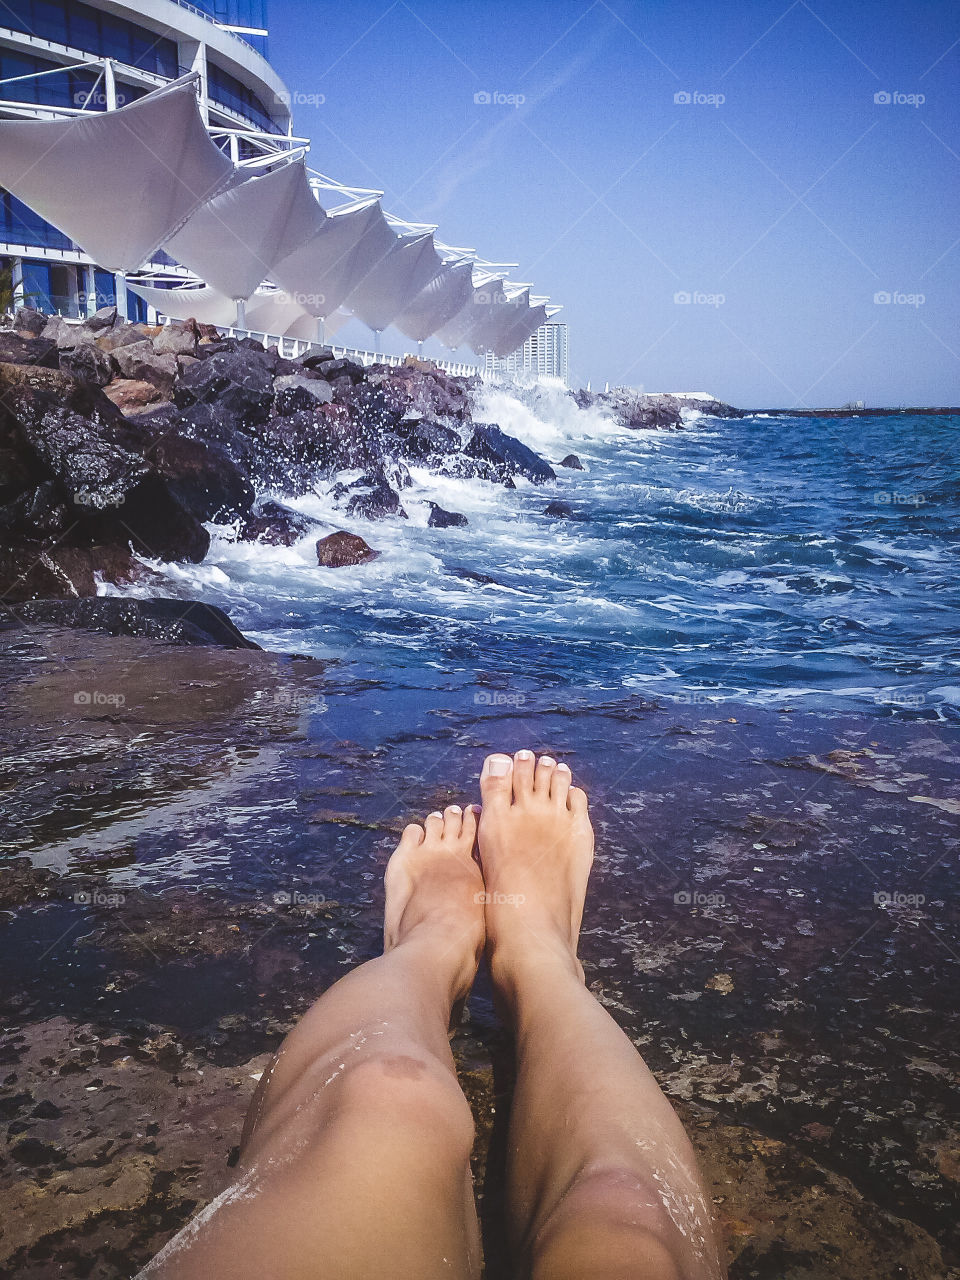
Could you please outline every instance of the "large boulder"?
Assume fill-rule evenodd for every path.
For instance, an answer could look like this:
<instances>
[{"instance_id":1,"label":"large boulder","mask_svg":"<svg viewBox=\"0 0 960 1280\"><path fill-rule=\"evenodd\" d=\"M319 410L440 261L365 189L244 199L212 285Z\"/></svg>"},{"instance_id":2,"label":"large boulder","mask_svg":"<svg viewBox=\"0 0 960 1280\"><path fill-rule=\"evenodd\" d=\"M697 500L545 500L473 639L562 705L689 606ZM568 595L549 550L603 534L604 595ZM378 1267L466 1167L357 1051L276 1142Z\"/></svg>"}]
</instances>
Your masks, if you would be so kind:
<instances>
[{"instance_id":1,"label":"large boulder","mask_svg":"<svg viewBox=\"0 0 960 1280\"><path fill-rule=\"evenodd\" d=\"M68 378L63 372L0 363L0 445L22 456L42 480L54 480L59 498L73 507L76 521L70 539L78 544L132 545L145 556L171 560L202 560L210 539L197 517L176 497L165 479L144 454L148 439L124 419L97 387Z\"/></svg>"},{"instance_id":2,"label":"large boulder","mask_svg":"<svg viewBox=\"0 0 960 1280\"><path fill-rule=\"evenodd\" d=\"M254 490L246 475L220 446L170 433L162 433L145 450L146 456L166 482L168 490L179 503L201 521L225 520L241 516L250 510L254 500Z\"/></svg>"},{"instance_id":3,"label":"large boulder","mask_svg":"<svg viewBox=\"0 0 960 1280\"><path fill-rule=\"evenodd\" d=\"M361 536L344 531L338 531L319 540L316 547L319 566L336 568L367 563L377 558L381 553L371 548Z\"/></svg>"},{"instance_id":4,"label":"large boulder","mask_svg":"<svg viewBox=\"0 0 960 1280\"><path fill-rule=\"evenodd\" d=\"M93 343L86 343L77 347L61 350L59 358L59 367L71 377L78 380L92 383L101 387L106 386L114 378L114 369L109 355Z\"/></svg>"},{"instance_id":5,"label":"large boulder","mask_svg":"<svg viewBox=\"0 0 960 1280\"><path fill-rule=\"evenodd\" d=\"M565 456L558 465L565 468L583 471L584 469L582 462L576 454L571 453Z\"/></svg>"},{"instance_id":6,"label":"large boulder","mask_svg":"<svg viewBox=\"0 0 960 1280\"><path fill-rule=\"evenodd\" d=\"M72 599L96 596L98 579L102 578L114 583L132 582L140 576L140 569L126 546L95 546L84 547L57 545L51 546L36 542L24 542L9 548L0 548L0 595L9 604L40 598Z\"/></svg>"},{"instance_id":7,"label":"large boulder","mask_svg":"<svg viewBox=\"0 0 960 1280\"><path fill-rule=\"evenodd\" d=\"M37 337L26 337L11 331L0 331L0 362L55 368L58 366L58 353L55 344Z\"/></svg>"},{"instance_id":8,"label":"large boulder","mask_svg":"<svg viewBox=\"0 0 960 1280\"><path fill-rule=\"evenodd\" d=\"M149 411L170 402L155 383L137 379L116 378L103 388L105 395L125 417L135 416Z\"/></svg>"},{"instance_id":9,"label":"large boulder","mask_svg":"<svg viewBox=\"0 0 960 1280\"><path fill-rule=\"evenodd\" d=\"M151 335L152 331L148 326L136 323L121 322L111 329L100 332L95 340L96 346L103 351L109 353L118 348L147 340L152 341Z\"/></svg>"},{"instance_id":10,"label":"large boulder","mask_svg":"<svg viewBox=\"0 0 960 1280\"><path fill-rule=\"evenodd\" d=\"M120 377L153 383L166 399L170 399L179 370L176 358L173 354L155 352L153 341L145 340L117 348L109 356Z\"/></svg>"},{"instance_id":11,"label":"large boulder","mask_svg":"<svg viewBox=\"0 0 960 1280\"><path fill-rule=\"evenodd\" d=\"M676 396L668 394L649 394L640 392L632 388L616 388L608 392L596 393L581 389L571 393L580 408L597 407L608 410L620 425L632 429L652 429L675 428L682 426L681 405Z\"/></svg>"},{"instance_id":12,"label":"large boulder","mask_svg":"<svg viewBox=\"0 0 960 1280\"><path fill-rule=\"evenodd\" d=\"M273 382L268 364L249 349L217 352L184 370L174 390L174 401L180 409L188 409L200 405L213 406L217 418L232 426L243 428L265 422L270 413L273 400ZM259 356L266 356L261 346Z\"/></svg>"},{"instance_id":13,"label":"large boulder","mask_svg":"<svg viewBox=\"0 0 960 1280\"><path fill-rule=\"evenodd\" d=\"M252 512L246 516L240 527L239 536L244 541L256 541L275 546L293 546L317 526L317 522L285 505L268 500L260 502Z\"/></svg>"},{"instance_id":14,"label":"large boulder","mask_svg":"<svg viewBox=\"0 0 960 1280\"><path fill-rule=\"evenodd\" d=\"M261 648L241 633L221 609L201 602L166 598L143 599L88 598L73 601L40 599L20 605L16 612L20 620L32 625L55 625L128 636L145 637L180 646L215 645L230 649L257 649Z\"/></svg>"},{"instance_id":15,"label":"large boulder","mask_svg":"<svg viewBox=\"0 0 960 1280\"><path fill-rule=\"evenodd\" d=\"M425 419L418 414L406 414L392 429L389 442L402 457L412 462L432 462L457 453L461 447L461 437L457 431L438 422Z\"/></svg>"},{"instance_id":16,"label":"large boulder","mask_svg":"<svg viewBox=\"0 0 960 1280\"><path fill-rule=\"evenodd\" d=\"M191 321L172 321L162 327L161 332L153 339L153 350L159 354L168 354L176 356L195 354L199 336L195 326Z\"/></svg>"},{"instance_id":17,"label":"large boulder","mask_svg":"<svg viewBox=\"0 0 960 1280\"><path fill-rule=\"evenodd\" d=\"M302 373L295 373L274 377L275 412L284 417L298 410L311 410L318 404L330 404L333 399L333 392L329 383L321 378L308 376Z\"/></svg>"},{"instance_id":18,"label":"large boulder","mask_svg":"<svg viewBox=\"0 0 960 1280\"><path fill-rule=\"evenodd\" d=\"M465 527L469 522L465 514L448 511L432 501L430 504L431 510L428 520L428 527L434 528Z\"/></svg>"},{"instance_id":19,"label":"large boulder","mask_svg":"<svg viewBox=\"0 0 960 1280\"><path fill-rule=\"evenodd\" d=\"M555 472L545 460L518 440L504 433L498 426L491 424L477 424L464 452L467 456L490 463L510 476L520 474L538 485L557 478Z\"/></svg>"},{"instance_id":20,"label":"large boulder","mask_svg":"<svg viewBox=\"0 0 960 1280\"><path fill-rule=\"evenodd\" d=\"M45 314L33 308L21 307L15 311L13 328L21 337L39 337L46 326L48 318Z\"/></svg>"},{"instance_id":21,"label":"large boulder","mask_svg":"<svg viewBox=\"0 0 960 1280\"><path fill-rule=\"evenodd\" d=\"M406 519L407 515L400 502L399 495L390 485L384 475L382 473L363 477L353 486L362 489L351 497L347 505L347 514L370 519L382 519L392 516L397 516Z\"/></svg>"}]
</instances>

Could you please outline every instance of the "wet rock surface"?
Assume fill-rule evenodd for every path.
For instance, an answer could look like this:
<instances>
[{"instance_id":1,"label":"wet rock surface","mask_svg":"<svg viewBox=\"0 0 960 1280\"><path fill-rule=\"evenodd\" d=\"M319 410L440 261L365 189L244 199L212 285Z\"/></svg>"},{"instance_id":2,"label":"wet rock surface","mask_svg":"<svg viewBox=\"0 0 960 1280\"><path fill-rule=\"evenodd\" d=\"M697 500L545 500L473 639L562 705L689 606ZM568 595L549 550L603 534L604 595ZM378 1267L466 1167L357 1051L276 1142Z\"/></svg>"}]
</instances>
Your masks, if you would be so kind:
<instances>
[{"instance_id":1,"label":"wet rock surface","mask_svg":"<svg viewBox=\"0 0 960 1280\"><path fill-rule=\"evenodd\" d=\"M454 800L476 799L476 774L485 751L527 743L565 758L590 791L599 845L581 947L589 985L635 1042L687 1123L713 1197L734 1280L941 1280L957 1270L958 1116L952 1002L958 971L956 892L960 771L954 728L936 722L770 713L729 704L699 708L535 683L508 689L495 671L478 687L450 671L432 688L390 686L355 657L333 666L254 651L195 649L44 627L0 633L5 828L0 856L3 1162L0 1166L0 1268L15 1276L128 1277L225 1185L255 1076L315 994L379 948L383 869L402 823ZM510 1048L482 974L453 1047L479 1129L474 1161L491 1278L508 1276L502 1250L503 1129L510 1098Z\"/></svg>"},{"instance_id":2,"label":"wet rock surface","mask_svg":"<svg viewBox=\"0 0 960 1280\"><path fill-rule=\"evenodd\" d=\"M556 478L547 461L496 426L472 422L473 380L446 375L432 363L411 358L402 368L376 364L366 368L323 349L291 361L251 339L226 338L210 327L180 321L161 328L124 322L108 307L79 325L21 309L11 329L0 333L0 520L12 547L0 560L0 590L8 601L95 595L99 580L121 585L136 577L143 560L201 562L211 544L205 522L236 523L241 537L287 545L295 524L250 514L258 495L268 501L297 498L342 472L363 472L345 503L345 514L364 519L406 518L397 488L408 482L407 464L423 465L440 474L472 476L513 488L517 475L539 484Z\"/></svg>"}]
</instances>

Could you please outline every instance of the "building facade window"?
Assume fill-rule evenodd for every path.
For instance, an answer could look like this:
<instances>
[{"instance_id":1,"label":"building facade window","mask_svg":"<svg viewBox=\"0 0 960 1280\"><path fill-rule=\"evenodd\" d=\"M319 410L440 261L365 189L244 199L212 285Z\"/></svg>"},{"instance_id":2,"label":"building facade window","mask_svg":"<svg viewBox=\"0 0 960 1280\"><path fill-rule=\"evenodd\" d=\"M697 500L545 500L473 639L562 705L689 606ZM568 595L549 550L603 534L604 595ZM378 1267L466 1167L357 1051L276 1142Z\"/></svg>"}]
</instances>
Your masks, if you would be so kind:
<instances>
[{"instance_id":1,"label":"building facade window","mask_svg":"<svg viewBox=\"0 0 960 1280\"><path fill-rule=\"evenodd\" d=\"M269 132L280 133L279 126L274 122L262 101L249 89L234 77L215 64L208 56L207 71L207 84L209 97L216 102L259 124L262 130Z\"/></svg>"},{"instance_id":2,"label":"building facade window","mask_svg":"<svg viewBox=\"0 0 960 1280\"><path fill-rule=\"evenodd\" d=\"M245 28L249 29L242 33L243 40L253 46L264 58L268 57L267 37L250 34L250 29L266 30L268 25L267 14L267 0L194 0L196 7L202 10L220 24Z\"/></svg>"},{"instance_id":3,"label":"building facade window","mask_svg":"<svg viewBox=\"0 0 960 1280\"><path fill-rule=\"evenodd\" d=\"M17 5L0 7L0 25L53 42L119 61L168 78L176 78L179 73L177 43L123 18L100 11L77 0L18 0Z\"/></svg>"}]
</instances>

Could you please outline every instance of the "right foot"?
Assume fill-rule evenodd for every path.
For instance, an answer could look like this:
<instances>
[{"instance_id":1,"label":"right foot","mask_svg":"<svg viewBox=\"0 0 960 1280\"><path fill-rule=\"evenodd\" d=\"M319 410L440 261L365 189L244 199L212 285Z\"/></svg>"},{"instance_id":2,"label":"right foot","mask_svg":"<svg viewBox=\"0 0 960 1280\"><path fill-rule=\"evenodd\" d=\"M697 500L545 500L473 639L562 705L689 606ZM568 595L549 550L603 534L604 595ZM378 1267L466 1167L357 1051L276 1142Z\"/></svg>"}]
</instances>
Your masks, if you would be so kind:
<instances>
[{"instance_id":1,"label":"right foot","mask_svg":"<svg viewBox=\"0 0 960 1280\"><path fill-rule=\"evenodd\" d=\"M518 968L544 957L569 962L583 978L576 954L588 878L593 858L593 833L588 815L586 794L572 785L570 767L544 755L537 761L532 751L520 750L512 757L495 753L485 760L480 781L483 802L478 839L486 893L485 911L488 954L494 980L504 979Z\"/></svg>"}]
</instances>

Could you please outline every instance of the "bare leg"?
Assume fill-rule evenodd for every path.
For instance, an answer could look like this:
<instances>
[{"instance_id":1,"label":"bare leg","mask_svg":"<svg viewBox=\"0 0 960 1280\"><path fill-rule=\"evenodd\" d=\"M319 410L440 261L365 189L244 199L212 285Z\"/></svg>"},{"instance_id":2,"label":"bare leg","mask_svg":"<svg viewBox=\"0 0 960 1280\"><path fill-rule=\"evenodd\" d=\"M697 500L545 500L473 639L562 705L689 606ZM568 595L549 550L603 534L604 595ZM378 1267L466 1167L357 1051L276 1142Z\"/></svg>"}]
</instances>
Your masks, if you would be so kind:
<instances>
[{"instance_id":1,"label":"bare leg","mask_svg":"<svg viewBox=\"0 0 960 1280\"><path fill-rule=\"evenodd\" d=\"M246 1122L238 1180L184 1229L140 1275L185 1280L357 1280L468 1280L479 1275L480 1246L469 1165L474 1130L470 1109L458 1086L447 1036L451 1010L469 991L483 945L482 878L472 857L476 815L453 806L426 819L425 829L408 825L386 871L385 955L354 970L328 990L287 1037L255 1096Z\"/></svg>"},{"instance_id":2,"label":"bare leg","mask_svg":"<svg viewBox=\"0 0 960 1280\"><path fill-rule=\"evenodd\" d=\"M509 1184L515 1242L525 1272L538 1280L714 1280L722 1274L713 1240L710 1211L683 1126L629 1039L586 989L576 950L594 843L584 792L572 787L569 767L528 752L488 757L481 778L483 804L478 840L486 887L487 946L493 980L516 1030L518 1065L510 1133Z\"/></svg>"}]
</instances>

